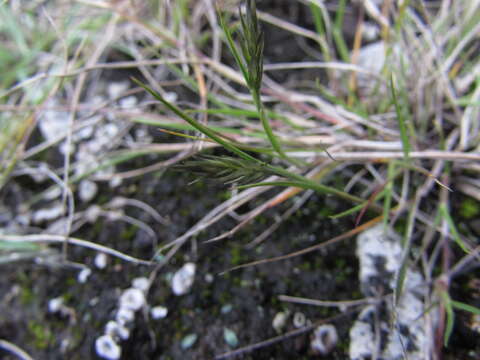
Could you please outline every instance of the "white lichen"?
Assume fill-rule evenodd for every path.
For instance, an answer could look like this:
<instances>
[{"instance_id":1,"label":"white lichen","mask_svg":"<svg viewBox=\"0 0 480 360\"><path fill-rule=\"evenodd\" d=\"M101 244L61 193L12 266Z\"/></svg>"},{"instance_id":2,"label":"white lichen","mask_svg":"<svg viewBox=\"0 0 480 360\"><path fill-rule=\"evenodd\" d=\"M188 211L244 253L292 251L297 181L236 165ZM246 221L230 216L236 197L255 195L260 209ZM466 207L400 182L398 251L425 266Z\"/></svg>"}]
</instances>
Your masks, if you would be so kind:
<instances>
[{"instance_id":1,"label":"white lichen","mask_svg":"<svg viewBox=\"0 0 480 360\"><path fill-rule=\"evenodd\" d=\"M144 294L141 290L134 288L129 288L124 291L121 295L119 301L119 307L128 309L134 311L138 311L145 303L145 298Z\"/></svg>"},{"instance_id":2,"label":"white lichen","mask_svg":"<svg viewBox=\"0 0 480 360\"><path fill-rule=\"evenodd\" d=\"M79 185L78 191L78 195L81 201L84 202L88 202L92 200L95 196L97 194L98 188L97 184L95 182L88 180L82 180Z\"/></svg>"},{"instance_id":3,"label":"white lichen","mask_svg":"<svg viewBox=\"0 0 480 360\"><path fill-rule=\"evenodd\" d=\"M235 332L232 330L228 328L224 328L224 334L223 332L224 340L231 348L238 346L239 340L238 342L238 338Z\"/></svg>"},{"instance_id":4,"label":"white lichen","mask_svg":"<svg viewBox=\"0 0 480 360\"><path fill-rule=\"evenodd\" d=\"M336 329L333 325L329 324L325 324L317 327L314 331L310 346L311 349L314 354L325 355L329 354L333 349L336 345L338 341L338 335Z\"/></svg>"},{"instance_id":5,"label":"white lichen","mask_svg":"<svg viewBox=\"0 0 480 360\"><path fill-rule=\"evenodd\" d=\"M363 309L358 318L350 329L349 334L350 339L349 352L349 356L351 360L360 360L370 358L375 351L375 338L373 326L367 320L375 310L374 306L369 306Z\"/></svg>"},{"instance_id":6,"label":"white lichen","mask_svg":"<svg viewBox=\"0 0 480 360\"><path fill-rule=\"evenodd\" d=\"M281 333L283 330L286 324L289 314L286 312L278 312L274 317L272 321L272 326L276 333Z\"/></svg>"},{"instance_id":7,"label":"white lichen","mask_svg":"<svg viewBox=\"0 0 480 360\"><path fill-rule=\"evenodd\" d=\"M115 82L109 83L109 84L107 88L107 94L110 100L111 99L115 99L119 97L128 90L129 87L129 83L125 81L121 82Z\"/></svg>"},{"instance_id":8,"label":"white lichen","mask_svg":"<svg viewBox=\"0 0 480 360\"><path fill-rule=\"evenodd\" d=\"M133 310L122 307L120 307L117 312L115 318L116 321L120 324L124 325L129 323L133 321L135 317L134 311L131 311Z\"/></svg>"},{"instance_id":9,"label":"white lichen","mask_svg":"<svg viewBox=\"0 0 480 360\"><path fill-rule=\"evenodd\" d=\"M196 267L194 263L187 263L173 275L171 282L171 287L174 294L178 296L186 294L189 290L193 284L194 280L195 272Z\"/></svg>"},{"instance_id":10,"label":"white lichen","mask_svg":"<svg viewBox=\"0 0 480 360\"><path fill-rule=\"evenodd\" d=\"M423 310L428 307L423 302L424 296L428 290L419 272L409 267L406 271L403 290L397 303L393 304L391 300L385 301L384 306L369 306L362 311L350 331L350 358L357 360L377 355L387 359L397 359L404 358L406 349L408 358L412 360L418 360L426 358L431 344L427 334L433 331L427 324L435 324L438 313L434 308L426 314ZM359 276L362 290L365 296L374 296L380 292L385 293L394 291L399 270L402 264L403 252L400 242L400 237L390 229L380 225L366 231L359 236L357 242L357 254L360 266ZM375 332L375 326L380 328L381 332ZM396 319L392 327L390 323L391 319ZM380 343L384 344L381 350L377 347ZM375 333L380 334L380 339L375 338ZM374 318L378 319L374 325Z\"/></svg>"},{"instance_id":11,"label":"white lichen","mask_svg":"<svg viewBox=\"0 0 480 360\"><path fill-rule=\"evenodd\" d=\"M95 256L94 261L94 263L97 268L99 269L103 269L106 267L108 258L107 259L107 255L104 253L99 253Z\"/></svg>"},{"instance_id":12,"label":"white lichen","mask_svg":"<svg viewBox=\"0 0 480 360\"><path fill-rule=\"evenodd\" d=\"M88 207L86 211L85 212L85 217L88 222L93 224L94 223L95 223L100 215L101 215L102 211L101 207L97 205L93 205L89 207Z\"/></svg>"},{"instance_id":13,"label":"white lichen","mask_svg":"<svg viewBox=\"0 0 480 360\"><path fill-rule=\"evenodd\" d=\"M129 338L130 334L130 330L123 325L125 324L121 324L115 321L110 320L106 325L105 328L105 334L111 336L115 339L120 339L125 340Z\"/></svg>"},{"instance_id":14,"label":"white lichen","mask_svg":"<svg viewBox=\"0 0 480 360\"><path fill-rule=\"evenodd\" d=\"M56 298L50 299L48 303L48 311L53 314L60 312L63 306L64 306L63 299L62 297L58 297Z\"/></svg>"},{"instance_id":15,"label":"white lichen","mask_svg":"<svg viewBox=\"0 0 480 360\"><path fill-rule=\"evenodd\" d=\"M64 212L64 208L62 204L60 202L56 202L54 205L48 208L41 209L34 212L32 218L33 223L38 224L46 221L50 221L56 219L61 216L62 216Z\"/></svg>"},{"instance_id":16,"label":"white lichen","mask_svg":"<svg viewBox=\"0 0 480 360\"><path fill-rule=\"evenodd\" d=\"M57 138L60 134L65 134L68 128L69 114L67 111L48 110L43 112L38 120L40 131L46 140L53 140ZM52 99L47 102L46 107L49 108L58 108L60 104L56 100Z\"/></svg>"},{"instance_id":17,"label":"white lichen","mask_svg":"<svg viewBox=\"0 0 480 360\"><path fill-rule=\"evenodd\" d=\"M111 360L115 360L120 359L121 355L121 348L115 341L111 335L103 335L96 339L95 344L95 348L96 352L100 357Z\"/></svg>"},{"instance_id":18,"label":"white lichen","mask_svg":"<svg viewBox=\"0 0 480 360\"><path fill-rule=\"evenodd\" d=\"M198 337L196 334L188 334L182 339L181 344L181 348L185 350L188 349L194 345Z\"/></svg>"},{"instance_id":19,"label":"white lichen","mask_svg":"<svg viewBox=\"0 0 480 360\"><path fill-rule=\"evenodd\" d=\"M156 306L152 308L151 308L150 312L153 319L156 319L154 320L165 318L168 314L168 310L166 307L162 306Z\"/></svg>"},{"instance_id":20,"label":"white lichen","mask_svg":"<svg viewBox=\"0 0 480 360\"><path fill-rule=\"evenodd\" d=\"M293 316L293 324L295 328L300 328L306 325L307 319L304 313L300 312L295 312Z\"/></svg>"},{"instance_id":21,"label":"white lichen","mask_svg":"<svg viewBox=\"0 0 480 360\"><path fill-rule=\"evenodd\" d=\"M140 290L144 292L147 291L150 285L150 282L148 278L144 277L137 277L139 278L134 278L132 281L132 287Z\"/></svg>"},{"instance_id":22,"label":"white lichen","mask_svg":"<svg viewBox=\"0 0 480 360\"><path fill-rule=\"evenodd\" d=\"M78 282L83 284L84 283L87 281L92 272L90 268L86 267L85 267L78 273L77 278Z\"/></svg>"}]
</instances>

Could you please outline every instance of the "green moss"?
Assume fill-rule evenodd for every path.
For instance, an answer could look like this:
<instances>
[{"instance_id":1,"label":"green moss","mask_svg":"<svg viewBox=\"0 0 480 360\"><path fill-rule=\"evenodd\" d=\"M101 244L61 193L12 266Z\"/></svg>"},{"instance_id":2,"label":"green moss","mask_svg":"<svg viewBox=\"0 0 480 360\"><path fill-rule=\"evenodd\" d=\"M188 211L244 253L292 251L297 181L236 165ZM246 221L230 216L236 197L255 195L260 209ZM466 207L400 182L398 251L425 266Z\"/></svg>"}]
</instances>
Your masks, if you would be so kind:
<instances>
[{"instance_id":1,"label":"green moss","mask_svg":"<svg viewBox=\"0 0 480 360\"><path fill-rule=\"evenodd\" d=\"M220 191L216 193L216 196L218 200L223 201L229 200L231 197L231 192L229 191Z\"/></svg>"},{"instance_id":2,"label":"green moss","mask_svg":"<svg viewBox=\"0 0 480 360\"><path fill-rule=\"evenodd\" d=\"M242 285L242 279L239 277L234 277L231 282L234 286L239 287L243 286Z\"/></svg>"},{"instance_id":3,"label":"green moss","mask_svg":"<svg viewBox=\"0 0 480 360\"><path fill-rule=\"evenodd\" d=\"M312 264L310 262L306 261L307 262L304 262L299 265L299 269L303 271L311 271L312 269Z\"/></svg>"},{"instance_id":4,"label":"green moss","mask_svg":"<svg viewBox=\"0 0 480 360\"><path fill-rule=\"evenodd\" d=\"M46 349L53 340L55 338L49 328L38 322L32 320L28 324L28 330L29 334L33 339L33 343L36 348L41 349Z\"/></svg>"},{"instance_id":5,"label":"green moss","mask_svg":"<svg viewBox=\"0 0 480 360\"><path fill-rule=\"evenodd\" d=\"M138 227L133 225L132 226L128 226L121 232L120 237L121 239L130 241L131 240L133 239L138 229Z\"/></svg>"},{"instance_id":6,"label":"green moss","mask_svg":"<svg viewBox=\"0 0 480 360\"><path fill-rule=\"evenodd\" d=\"M76 285L78 283L76 279L76 278L69 276L66 280L66 284L68 287L72 287Z\"/></svg>"},{"instance_id":7,"label":"green moss","mask_svg":"<svg viewBox=\"0 0 480 360\"><path fill-rule=\"evenodd\" d=\"M181 217L186 217L190 216L190 210L187 208L183 208L179 210L179 213Z\"/></svg>"},{"instance_id":8,"label":"green moss","mask_svg":"<svg viewBox=\"0 0 480 360\"><path fill-rule=\"evenodd\" d=\"M460 214L462 218L467 219L471 219L479 215L480 213L480 203L477 201L471 198L465 198L467 199L463 200L460 206Z\"/></svg>"},{"instance_id":9,"label":"green moss","mask_svg":"<svg viewBox=\"0 0 480 360\"><path fill-rule=\"evenodd\" d=\"M231 249L230 253L231 257L231 263L234 267L235 266L239 265L245 262L241 253L242 249L238 246L233 246Z\"/></svg>"},{"instance_id":10,"label":"green moss","mask_svg":"<svg viewBox=\"0 0 480 360\"><path fill-rule=\"evenodd\" d=\"M20 297L21 304L25 306L26 305L32 304L35 298L35 296L33 292L29 286L22 286Z\"/></svg>"}]
</instances>

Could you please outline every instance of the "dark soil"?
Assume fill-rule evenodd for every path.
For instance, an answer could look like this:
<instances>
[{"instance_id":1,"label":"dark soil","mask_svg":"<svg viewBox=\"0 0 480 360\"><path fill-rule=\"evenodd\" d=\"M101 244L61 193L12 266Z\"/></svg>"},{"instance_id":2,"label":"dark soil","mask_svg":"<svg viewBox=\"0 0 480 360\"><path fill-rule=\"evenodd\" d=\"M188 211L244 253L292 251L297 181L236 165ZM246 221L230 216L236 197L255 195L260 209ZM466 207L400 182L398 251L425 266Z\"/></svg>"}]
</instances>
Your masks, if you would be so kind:
<instances>
[{"instance_id":1,"label":"dark soil","mask_svg":"<svg viewBox=\"0 0 480 360\"><path fill-rule=\"evenodd\" d=\"M325 359L348 359L348 331L356 314L342 314L337 308L323 308L280 302L279 294L326 300L348 300L361 298L353 240L299 257L220 274L223 270L248 262L289 253L329 239L353 227L353 218L334 223L324 216L347 209L348 205L330 198L313 195L306 203L257 249L248 251L245 246L271 224L275 215L282 213L291 203L284 204L264 214L231 238L210 244L202 243L236 225L232 219L225 219L188 242L159 274L148 297L148 305L165 305L169 311L167 318L153 321L146 313L138 312L128 340L121 343L124 359L210 359L234 349L227 344L223 337L224 327L236 332L239 342L237 349L278 336L272 327L272 319L278 311L302 312L311 323L341 314L332 322L337 328L340 342ZM43 264L28 261L1 265L0 290L0 338L19 345L36 359L96 359L94 340L102 334L106 323L114 318L120 291L131 286L131 279L149 275L152 269L146 266L137 266L110 257L106 268L100 271L92 264L96 252L71 246L69 250L69 260L91 266L93 273L84 285L77 281L78 269L69 264L63 264L58 256ZM105 186L94 203L101 204L118 195L139 199L149 204L170 221L168 226L152 222L144 213L133 210L128 214L148 223L155 231L161 244L171 241L185 232L215 206L228 196L227 186L208 180L193 181L197 178L185 172L169 170L164 173L152 174L127 182L114 192ZM125 223L99 219L97 223L85 226L75 236L111 247L139 258L149 259L155 249L144 231ZM310 332L241 353L240 359L316 359L309 349ZM295 56L305 57L298 44L302 41L269 26L264 26L269 46L265 49L267 61L277 62L298 60ZM475 359L469 355L480 353L480 342L467 325L471 320L470 314L457 316L456 327L451 340L450 359ZM174 296L167 279L187 261L196 262L197 270L194 284L188 295ZM20 179L3 189L1 201L14 213L16 206L32 196L31 182ZM475 276L471 275L455 284L452 297L479 306L480 290L470 288ZM264 11L275 11L295 23L300 16L309 25L308 14L298 14L285 1L277 3L267 1L258 6ZM48 300L62 296L70 312L64 316L48 314ZM197 340L189 349L182 349L181 342L187 334L197 334ZM281 74L276 80L281 81L300 76L298 72ZM294 330L291 315L283 331ZM0 350L0 359L15 359L10 356ZM278 48L284 42L289 44L288 52ZM321 77L322 73L309 73L310 78Z\"/></svg>"},{"instance_id":2,"label":"dark soil","mask_svg":"<svg viewBox=\"0 0 480 360\"><path fill-rule=\"evenodd\" d=\"M232 238L215 244L201 244L205 240L232 226L233 222L226 220L197 237L195 249L189 244L178 253L157 279L147 301L153 306L159 304L167 306L170 312L164 320L153 320L137 315L130 339L122 344L124 359L208 359L231 350L222 337L225 326L235 332L239 340L239 347L262 341L277 335L271 326L274 315L279 311L302 312L312 322L338 314L338 310L333 310L282 303L276 298L281 294L319 299L341 299L359 296L357 280L355 275L356 263L352 250L353 242L330 248L327 252L311 254L289 260L239 270L218 276L221 271L246 262L287 253L329 238L348 225L320 221L317 214L324 213L327 206L321 198L313 195L307 204L256 250L247 251L243 246L271 222L273 213L267 214ZM70 251L70 260L92 266L93 273L84 285L76 280L78 270L66 265L19 263L3 266L4 277L0 283L2 298L0 305L0 337L20 345L37 359L80 359L95 358L93 344L108 321L113 319L120 290L129 287L132 279L141 276L148 276L151 269L144 266L136 266L111 258L105 270L96 269L93 263L94 252L72 247ZM149 176L125 185L122 189L135 193L136 198L146 200L172 222L171 226L153 225L161 243L172 240L190 227L225 196L225 187L206 180L189 185L194 178L188 174L169 171L162 177ZM139 258L148 258L152 252L143 232L130 225L99 220L97 224L81 231L80 237L110 246ZM309 358L308 333L256 351L242 358L268 359ZM194 261L197 265L197 275L192 290L186 295L178 297L172 294L167 278L186 261ZM48 314L48 301L61 295L72 312L68 317ZM346 315L336 323L341 339L346 339L351 317ZM183 337L191 332L198 335L198 341L188 350L181 349L180 344ZM332 358L344 358L345 342L332 354ZM333 200L328 208L332 211L340 210ZM206 274L213 274L213 282L206 281ZM294 329L290 318L285 330Z\"/></svg>"}]
</instances>

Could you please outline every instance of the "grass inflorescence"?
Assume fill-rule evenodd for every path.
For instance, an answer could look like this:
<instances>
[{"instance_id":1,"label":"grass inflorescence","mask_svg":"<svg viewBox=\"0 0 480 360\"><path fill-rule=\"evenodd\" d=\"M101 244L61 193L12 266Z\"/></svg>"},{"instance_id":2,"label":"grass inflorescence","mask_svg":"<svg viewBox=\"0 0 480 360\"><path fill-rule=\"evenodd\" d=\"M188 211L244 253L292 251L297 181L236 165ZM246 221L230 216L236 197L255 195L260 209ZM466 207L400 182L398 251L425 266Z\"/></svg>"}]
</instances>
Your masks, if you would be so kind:
<instances>
[{"instance_id":1,"label":"grass inflorescence","mask_svg":"<svg viewBox=\"0 0 480 360\"><path fill-rule=\"evenodd\" d=\"M480 5L475 2L352 2L291 1L288 15L259 10L264 4L253 0L214 3L210 0L146 3L135 9L127 2L83 2L60 9L36 4L22 5L13 0L0 2L0 68L2 72L0 98L0 192L24 200L20 207L9 209L0 233L0 264L37 258L53 262L69 263L72 246L105 253L125 262L156 267L149 273L152 282L187 243L196 250L198 239L210 243L233 237L271 209L279 211L267 228L255 233L246 248L258 248L313 195L326 203L335 197L342 205L322 221L352 220L354 228L339 229L331 239L316 237L316 242L287 253L234 266L233 270L292 259L343 242L381 223L386 232L393 229L400 233L402 252L394 287L378 297L389 297L397 307L408 286L408 272L415 267L422 275L426 291L422 296L425 315L439 319L428 324L431 340L425 351L434 358L447 351L455 332L455 312L479 315L471 297L459 298L455 290L479 264L480 248L474 216L480 200L480 92L478 48ZM215 179L231 189L231 196L203 215L181 235L166 242L158 239L155 224L172 224L158 213L162 207L136 198L135 190L122 189L120 198L108 199L85 195L85 190L128 182L163 174L168 168ZM102 218L135 226L152 238L152 251L147 256L114 249L114 245L79 238L82 231ZM212 226L229 215L236 224L211 238L202 238ZM17 195L26 178L35 183L34 190ZM130 206L145 214L137 218L124 212ZM110 75L121 78L120 85L110 86ZM237 213L246 203L252 207L245 213ZM349 298L334 303L350 307ZM62 252L55 253L55 244L63 244ZM286 70L289 81L278 81Z\"/></svg>"}]
</instances>

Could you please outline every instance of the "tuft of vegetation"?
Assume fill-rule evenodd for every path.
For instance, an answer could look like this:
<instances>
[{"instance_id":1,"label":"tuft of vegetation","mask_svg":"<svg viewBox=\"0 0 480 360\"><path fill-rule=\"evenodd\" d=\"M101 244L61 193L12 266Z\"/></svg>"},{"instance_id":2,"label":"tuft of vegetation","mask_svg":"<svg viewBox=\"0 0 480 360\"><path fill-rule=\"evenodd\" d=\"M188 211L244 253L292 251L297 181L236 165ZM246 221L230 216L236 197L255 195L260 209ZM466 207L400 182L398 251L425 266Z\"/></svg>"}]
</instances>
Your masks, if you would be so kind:
<instances>
[{"instance_id":1,"label":"tuft of vegetation","mask_svg":"<svg viewBox=\"0 0 480 360\"><path fill-rule=\"evenodd\" d=\"M380 294L397 304L408 287L408 269L417 268L423 276L425 316L435 313L439 322L432 321L427 332L434 335L426 350L432 358L450 350L460 312L479 316L472 297L462 297L454 291L480 265L480 246L473 222L479 213L480 189L480 70L478 36L480 32L480 3L467 1L407 2L290 1L290 14L274 15L257 9L266 6L260 1L224 1L214 6L212 1L146 2L135 8L127 2L80 2L57 9L53 4L0 2L0 125L0 265L24 261L78 268L75 248L107 254L125 263L145 266L150 280L147 296L155 279L184 251L196 259L198 242L205 246L222 241L256 225L245 251L265 245L271 234L315 196L326 204L312 219L334 223L335 234L329 239L318 236L308 245L300 241L291 252L244 263L243 249L238 243L229 249L233 264L222 273L291 260L345 241L377 225L401 230L401 265L397 271L395 290ZM232 190L212 209L198 216L194 225L175 238L163 241L157 228L176 234L181 229L152 197L136 198L143 189L133 182L152 177L161 184L165 170L171 169L215 179ZM373 299L357 299L358 291L351 288L351 299L323 300L281 296L280 301L322 306L342 306L356 311ZM217 357L224 358L273 344L281 338L241 348L242 334L222 325L225 339L234 351ZM53 335L30 322L28 328L39 348L47 348ZM117 228L121 242L100 243L104 223L128 224ZM197 327L190 335L177 332L179 347L188 351L201 341ZM219 221L230 216L236 224L211 237ZM191 212L179 209L177 218L191 226ZM342 281L355 280L355 270L339 274ZM346 230L336 224L341 220L356 225ZM315 271L308 262L299 271ZM278 212L270 218L269 208Z\"/></svg>"}]
</instances>

